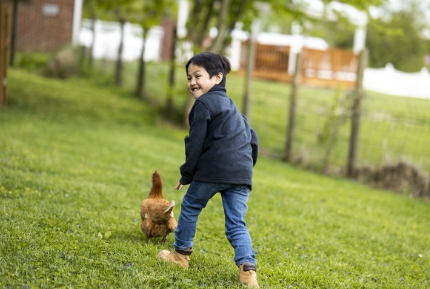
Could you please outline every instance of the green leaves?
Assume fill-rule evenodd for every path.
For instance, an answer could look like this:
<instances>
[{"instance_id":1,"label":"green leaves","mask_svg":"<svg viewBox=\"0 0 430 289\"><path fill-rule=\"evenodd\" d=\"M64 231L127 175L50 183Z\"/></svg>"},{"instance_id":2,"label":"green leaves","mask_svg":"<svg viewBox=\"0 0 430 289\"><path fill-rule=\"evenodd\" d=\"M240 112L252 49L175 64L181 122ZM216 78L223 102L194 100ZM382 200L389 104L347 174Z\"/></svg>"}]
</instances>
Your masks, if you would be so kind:
<instances>
[{"instance_id":1,"label":"green leaves","mask_svg":"<svg viewBox=\"0 0 430 289\"><path fill-rule=\"evenodd\" d=\"M411 1L416 5L410 5L408 10L385 12L385 16L370 22L368 26L367 39L367 46L369 49L369 66L378 68L383 67L388 63L392 63L396 69L406 72L416 72L425 66L424 59L424 55L430 52L427 41L424 37L425 24L423 22L425 18L422 11L415 1Z\"/></svg>"}]
</instances>

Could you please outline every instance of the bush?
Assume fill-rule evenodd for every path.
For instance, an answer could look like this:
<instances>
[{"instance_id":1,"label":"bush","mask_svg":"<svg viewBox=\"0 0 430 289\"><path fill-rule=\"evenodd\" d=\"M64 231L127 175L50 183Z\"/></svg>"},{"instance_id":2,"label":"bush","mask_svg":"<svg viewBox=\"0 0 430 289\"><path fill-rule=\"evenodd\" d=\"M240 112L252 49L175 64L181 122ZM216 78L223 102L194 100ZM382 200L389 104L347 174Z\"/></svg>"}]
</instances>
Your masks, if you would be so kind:
<instances>
[{"instance_id":1,"label":"bush","mask_svg":"<svg viewBox=\"0 0 430 289\"><path fill-rule=\"evenodd\" d=\"M83 60L83 51L82 47L76 47L68 46L55 53L31 52L18 52L17 55L15 66L31 72L35 72L47 77L65 79L75 76L88 76L91 72L82 60Z\"/></svg>"},{"instance_id":2,"label":"bush","mask_svg":"<svg viewBox=\"0 0 430 289\"><path fill-rule=\"evenodd\" d=\"M49 61L46 66L43 74L48 77L64 79L71 78L69 77L79 75L80 70L79 67L79 49L71 47L67 47L54 56L54 58Z\"/></svg>"},{"instance_id":3,"label":"bush","mask_svg":"<svg viewBox=\"0 0 430 289\"><path fill-rule=\"evenodd\" d=\"M15 66L32 72L38 72L44 69L52 56L46 53L35 53L17 52L16 57Z\"/></svg>"}]
</instances>

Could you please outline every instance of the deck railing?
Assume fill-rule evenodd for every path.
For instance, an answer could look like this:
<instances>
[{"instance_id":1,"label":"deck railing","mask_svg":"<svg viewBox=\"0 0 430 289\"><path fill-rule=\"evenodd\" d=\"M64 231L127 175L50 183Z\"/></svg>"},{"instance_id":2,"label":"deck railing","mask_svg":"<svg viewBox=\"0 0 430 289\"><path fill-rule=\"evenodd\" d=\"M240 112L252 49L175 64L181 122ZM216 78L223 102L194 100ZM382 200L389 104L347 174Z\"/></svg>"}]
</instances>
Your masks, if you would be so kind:
<instances>
[{"instance_id":1,"label":"deck railing","mask_svg":"<svg viewBox=\"0 0 430 289\"><path fill-rule=\"evenodd\" d=\"M257 55L255 63L255 69L270 69L279 70L283 71L288 70L290 47L270 45L256 45L256 55Z\"/></svg>"},{"instance_id":2,"label":"deck railing","mask_svg":"<svg viewBox=\"0 0 430 289\"><path fill-rule=\"evenodd\" d=\"M302 48L302 62L300 74L300 82L304 84L333 87L341 84L350 88L354 87L356 78L357 56L351 51L337 49L321 50ZM259 78L290 82L293 76L289 74L290 56L290 46L265 45L256 43L256 52L254 76ZM243 42L241 56L246 55L247 42ZM243 71L246 61L245 57L242 57L241 68Z\"/></svg>"},{"instance_id":3,"label":"deck railing","mask_svg":"<svg viewBox=\"0 0 430 289\"><path fill-rule=\"evenodd\" d=\"M347 86L353 86L356 79L356 75L357 57L354 52L339 49L319 50L304 48L302 51L302 69L301 73L303 78L303 83L314 84L320 84L330 82L333 84L340 83L347 84Z\"/></svg>"}]
</instances>

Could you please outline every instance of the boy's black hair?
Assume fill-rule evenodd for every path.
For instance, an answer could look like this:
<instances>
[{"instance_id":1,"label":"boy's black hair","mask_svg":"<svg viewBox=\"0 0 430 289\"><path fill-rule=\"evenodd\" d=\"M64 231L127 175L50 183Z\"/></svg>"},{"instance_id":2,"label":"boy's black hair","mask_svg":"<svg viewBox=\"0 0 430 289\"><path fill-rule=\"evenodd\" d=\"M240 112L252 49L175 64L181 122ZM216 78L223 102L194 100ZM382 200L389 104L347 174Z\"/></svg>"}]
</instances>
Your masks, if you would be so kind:
<instances>
[{"instance_id":1,"label":"boy's black hair","mask_svg":"<svg viewBox=\"0 0 430 289\"><path fill-rule=\"evenodd\" d=\"M231 66L229 60L224 56L210 52L203 52L193 56L185 65L187 75L188 73L188 68L191 63L195 65L203 67L209 74L210 78L217 75L221 72L223 74L223 78L220 85L225 86L226 82L226 76L231 70Z\"/></svg>"}]
</instances>

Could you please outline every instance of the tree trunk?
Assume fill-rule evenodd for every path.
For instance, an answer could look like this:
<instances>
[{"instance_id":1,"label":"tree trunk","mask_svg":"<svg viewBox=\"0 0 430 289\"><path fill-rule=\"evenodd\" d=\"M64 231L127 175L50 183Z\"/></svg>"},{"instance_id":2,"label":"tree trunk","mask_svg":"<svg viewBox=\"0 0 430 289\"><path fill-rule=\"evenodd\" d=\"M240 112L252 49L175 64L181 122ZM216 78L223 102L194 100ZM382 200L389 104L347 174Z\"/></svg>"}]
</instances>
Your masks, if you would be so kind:
<instances>
[{"instance_id":1,"label":"tree trunk","mask_svg":"<svg viewBox=\"0 0 430 289\"><path fill-rule=\"evenodd\" d=\"M115 70L115 82L117 86L121 86L122 84L122 69L123 65L122 58L124 42L124 32L125 20L123 19L119 19L120 27L120 42L119 44L117 58Z\"/></svg>"},{"instance_id":2,"label":"tree trunk","mask_svg":"<svg viewBox=\"0 0 430 289\"><path fill-rule=\"evenodd\" d=\"M228 12L229 5L230 7L231 0L222 0L221 2L221 6L219 14L217 27L218 33L209 49L208 50L213 52L216 53L221 53L224 41L226 29L227 27L227 21L229 10Z\"/></svg>"},{"instance_id":3,"label":"tree trunk","mask_svg":"<svg viewBox=\"0 0 430 289\"><path fill-rule=\"evenodd\" d=\"M202 10L199 4L194 4L193 9L191 13L191 15L200 15L204 13L203 20L201 23L200 29L189 29L191 38L191 40L193 43L193 53L196 54L200 52L202 48L204 40L209 24L211 18L212 18L213 14L213 10L215 1L209 1L211 2L207 3L207 7L206 11L200 11Z\"/></svg>"},{"instance_id":4,"label":"tree trunk","mask_svg":"<svg viewBox=\"0 0 430 289\"><path fill-rule=\"evenodd\" d=\"M148 30L142 27L143 31L142 38L142 46L139 60L138 75L137 79L136 96L142 100L146 99L145 98L143 91L144 91L145 83L145 62L144 58L146 45L146 38L147 34L146 31Z\"/></svg>"},{"instance_id":5,"label":"tree trunk","mask_svg":"<svg viewBox=\"0 0 430 289\"><path fill-rule=\"evenodd\" d=\"M91 21L91 25L92 39L91 44L89 48L88 57L88 62L91 69L93 66L94 58L93 53L94 55L94 48L96 37L95 25L96 25L97 18L95 14L96 13L92 13Z\"/></svg>"},{"instance_id":6,"label":"tree trunk","mask_svg":"<svg viewBox=\"0 0 430 289\"><path fill-rule=\"evenodd\" d=\"M241 16L249 0L242 0L239 6L236 6L233 13L239 17ZM239 20L237 17L233 19L229 19L227 26L226 35L231 35L231 33L234 29L236 24ZM222 50L223 52L228 45L230 40L230 38L228 37L224 37L222 46Z\"/></svg>"},{"instance_id":7,"label":"tree trunk","mask_svg":"<svg viewBox=\"0 0 430 289\"><path fill-rule=\"evenodd\" d=\"M171 114L173 106L173 94L175 83L176 54L175 56L176 45L177 38L176 37L177 33L177 29L176 26L174 26L172 40L172 42L170 62L169 81L168 94L166 106L166 113L168 116Z\"/></svg>"},{"instance_id":8,"label":"tree trunk","mask_svg":"<svg viewBox=\"0 0 430 289\"><path fill-rule=\"evenodd\" d=\"M9 65L12 66L14 65L15 57L16 37L17 23L19 4L19 0L14 0L13 3L13 9L12 24L11 35L10 46Z\"/></svg>"},{"instance_id":9,"label":"tree trunk","mask_svg":"<svg viewBox=\"0 0 430 289\"><path fill-rule=\"evenodd\" d=\"M296 59L295 70L292 83L292 90L290 95L289 112L289 117L287 130L287 134L285 152L285 162L291 162L292 158L292 153L295 134L296 109L297 103L297 94L299 83L299 78L301 70L301 63L302 59L301 57L301 53L297 53Z\"/></svg>"}]
</instances>

